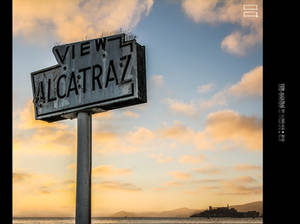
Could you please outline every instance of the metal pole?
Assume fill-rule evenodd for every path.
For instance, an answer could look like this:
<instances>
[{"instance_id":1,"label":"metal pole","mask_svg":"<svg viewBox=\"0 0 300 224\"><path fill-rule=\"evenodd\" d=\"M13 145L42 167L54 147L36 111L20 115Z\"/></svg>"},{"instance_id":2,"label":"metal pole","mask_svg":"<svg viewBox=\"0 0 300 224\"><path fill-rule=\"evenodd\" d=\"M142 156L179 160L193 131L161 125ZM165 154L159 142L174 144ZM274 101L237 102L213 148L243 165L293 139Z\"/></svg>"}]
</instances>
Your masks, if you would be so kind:
<instances>
[{"instance_id":1,"label":"metal pole","mask_svg":"<svg viewBox=\"0 0 300 224\"><path fill-rule=\"evenodd\" d=\"M92 138L92 115L87 112L79 112L77 118L77 172L76 195L76 224L91 224L91 178L92 152L91 148Z\"/></svg>"}]
</instances>

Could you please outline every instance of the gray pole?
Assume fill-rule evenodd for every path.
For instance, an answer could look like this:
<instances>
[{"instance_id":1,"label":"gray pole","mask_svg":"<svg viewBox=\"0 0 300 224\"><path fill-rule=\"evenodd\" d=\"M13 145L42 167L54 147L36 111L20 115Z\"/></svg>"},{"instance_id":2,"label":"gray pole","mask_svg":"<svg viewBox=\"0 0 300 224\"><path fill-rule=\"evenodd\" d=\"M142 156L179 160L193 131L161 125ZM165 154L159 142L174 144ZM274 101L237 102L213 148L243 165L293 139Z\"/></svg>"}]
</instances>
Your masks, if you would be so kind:
<instances>
[{"instance_id":1,"label":"gray pole","mask_svg":"<svg viewBox=\"0 0 300 224\"><path fill-rule=\"evenodd\" d=\"M76 224L91 224L91 178L92 152L91 148L92 138L92 115L87 112L78 112L77 121L77 168L76 201Z\"/></svg>"}]
</instances>

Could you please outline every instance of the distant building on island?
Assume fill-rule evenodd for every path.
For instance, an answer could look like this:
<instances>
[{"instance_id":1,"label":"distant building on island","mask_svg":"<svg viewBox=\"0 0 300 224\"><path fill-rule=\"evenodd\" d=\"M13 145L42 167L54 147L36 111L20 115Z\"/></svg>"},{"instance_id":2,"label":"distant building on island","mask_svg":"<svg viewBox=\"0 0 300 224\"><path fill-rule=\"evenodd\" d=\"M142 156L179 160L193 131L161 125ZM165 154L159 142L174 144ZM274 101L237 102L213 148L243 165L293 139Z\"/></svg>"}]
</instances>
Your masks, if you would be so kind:
<instances>
[{"instance_id":1,"label":"distant building on island","mask_svg":"<svg viewBox=\"0 0 300 224\"><path fill-rule=\"evenodd\" d=\"M239 212L234 208L229 208L229 205L226 206L228 207L220 207L212 208L212 206L209 206L209 209L199 213L197 213L189 217L209 217L207 218L214 217L227 217L246 218L252 218L259 217L259 212L255 211Z\"/></svg>"}]
</instances>

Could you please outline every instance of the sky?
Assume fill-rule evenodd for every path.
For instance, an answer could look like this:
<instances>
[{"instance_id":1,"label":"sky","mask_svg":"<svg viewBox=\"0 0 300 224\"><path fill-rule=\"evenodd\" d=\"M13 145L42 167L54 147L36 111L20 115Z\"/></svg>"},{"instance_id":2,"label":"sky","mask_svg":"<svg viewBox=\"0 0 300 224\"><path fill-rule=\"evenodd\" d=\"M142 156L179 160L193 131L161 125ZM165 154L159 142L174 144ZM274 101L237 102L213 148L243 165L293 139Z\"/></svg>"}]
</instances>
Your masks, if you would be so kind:
<instances>
[{"instance_id":1,"label":"sky","mask_svg":"<svg viewBox=\"0 0 300 224\"><path fill-rule=\"evenodd\" d=\"M123 210L131 212L160 211L181 208L204 209L210 206L222 206L245 203L262 200L262 70L262 0L111 0L67 0L63 1L13 0L13 216L75 216L76 186L76 119L49 123L34 119L30 73L57 64L51 48L58 44L64 44L124 32L136 35L136 41L146 47L147 103L94 114L92 120L92 216L104 216ZM246 17L244 4L257 4L256 17Z\"/></svg>"}]
</instances>

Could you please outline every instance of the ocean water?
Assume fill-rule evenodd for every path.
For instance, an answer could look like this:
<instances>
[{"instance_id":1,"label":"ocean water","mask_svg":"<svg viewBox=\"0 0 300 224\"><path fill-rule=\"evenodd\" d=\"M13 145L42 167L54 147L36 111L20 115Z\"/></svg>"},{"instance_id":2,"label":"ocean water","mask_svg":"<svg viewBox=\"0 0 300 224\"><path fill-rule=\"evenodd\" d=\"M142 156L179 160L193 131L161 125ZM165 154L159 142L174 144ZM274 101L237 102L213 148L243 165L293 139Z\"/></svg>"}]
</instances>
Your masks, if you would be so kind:
<instances>
[{"instance_id":1,"label":"ocean water","mask_svg":"<svg viewBox=\"0 0 300 224\"><path fill-rule=\"evenodd\" d=\"M203 218L92 218L91 221L92 224L262 224L264 219L260 218L209 218L211 219ZM13 218L13 224L75 224L75 218Z\"/></svg>"}]
</instances>

